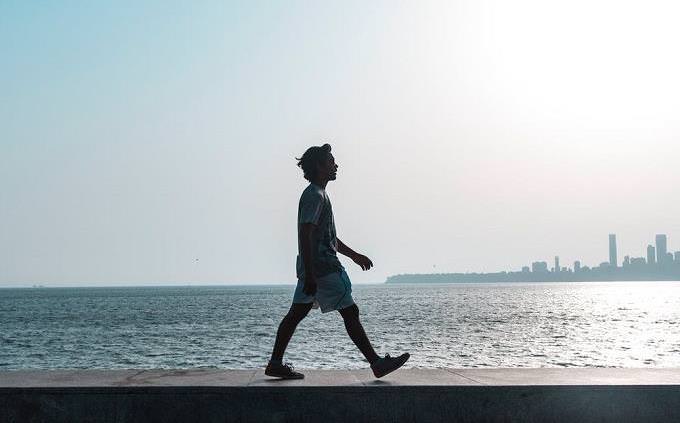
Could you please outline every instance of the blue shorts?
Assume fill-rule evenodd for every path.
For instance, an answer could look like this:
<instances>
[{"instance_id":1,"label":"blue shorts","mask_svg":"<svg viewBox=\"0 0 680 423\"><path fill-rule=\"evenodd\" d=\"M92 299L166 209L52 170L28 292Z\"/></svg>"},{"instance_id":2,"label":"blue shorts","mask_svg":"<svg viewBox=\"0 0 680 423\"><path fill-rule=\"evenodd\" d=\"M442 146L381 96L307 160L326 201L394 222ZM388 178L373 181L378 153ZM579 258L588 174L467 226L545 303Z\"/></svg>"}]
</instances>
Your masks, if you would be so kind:
<instances>
[{"instance_id":1,"label":"blue shorts","mask_svg":"<svg viewBox=\"0 0 680 423\"><path fill-rule=\"evenodd\" d=\"M320 307L322 313L343 309L355 304L351 294L352 290L351 286L351 282L346 272L342 271L329 274L321 277L317 277L317 291L315 295L308 295L303 292L304 281L300 279L297 283L293 298L293 303L314 303L314 308Z\"/></svg>"}]
</instances>

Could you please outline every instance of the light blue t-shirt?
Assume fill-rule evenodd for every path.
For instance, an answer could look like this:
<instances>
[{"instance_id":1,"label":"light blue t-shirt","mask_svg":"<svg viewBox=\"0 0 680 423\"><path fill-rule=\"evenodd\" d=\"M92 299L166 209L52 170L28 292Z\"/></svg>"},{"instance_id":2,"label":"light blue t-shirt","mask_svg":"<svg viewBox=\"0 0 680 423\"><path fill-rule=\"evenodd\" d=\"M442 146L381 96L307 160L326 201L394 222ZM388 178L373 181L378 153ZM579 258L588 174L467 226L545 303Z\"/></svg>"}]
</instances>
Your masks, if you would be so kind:
<instances>
[{"instance_id":1,"label":"light blue t-shirt","mask_svg":"<svg viewBox=\"0 0 680 423\"><path fill-rule=\"evenodd\" d=\"M298 280L304 277L304 266L301 245L299 238L300 226L304 223L311 223L317 226L312 235L312 245L313 267L316 276L320 277L328 274L344 270L337 256L338 244L331 203L326 191L322 188L311 183L303 192L299 201L298 216L298 253L296 267Z\"/></svg>"}]
</instances>

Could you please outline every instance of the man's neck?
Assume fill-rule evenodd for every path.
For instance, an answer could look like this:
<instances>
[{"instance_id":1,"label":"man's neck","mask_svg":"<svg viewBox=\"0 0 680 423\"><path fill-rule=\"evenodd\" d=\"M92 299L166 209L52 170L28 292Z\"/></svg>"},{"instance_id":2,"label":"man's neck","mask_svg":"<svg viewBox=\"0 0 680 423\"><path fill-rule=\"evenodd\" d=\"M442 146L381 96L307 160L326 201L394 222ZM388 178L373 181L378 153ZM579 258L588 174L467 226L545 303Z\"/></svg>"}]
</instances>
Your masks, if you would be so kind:
<instances>
[{"instance_id":1,"label":"man's neck","mask_svg":"<svg viewBox=\"0 0 680 423\"><path fill-rule=\"evenodd\" d=\"M311 181L311 183L325 190L328 180L319 179L315 179Z\"/></svg>"}]
</instances>

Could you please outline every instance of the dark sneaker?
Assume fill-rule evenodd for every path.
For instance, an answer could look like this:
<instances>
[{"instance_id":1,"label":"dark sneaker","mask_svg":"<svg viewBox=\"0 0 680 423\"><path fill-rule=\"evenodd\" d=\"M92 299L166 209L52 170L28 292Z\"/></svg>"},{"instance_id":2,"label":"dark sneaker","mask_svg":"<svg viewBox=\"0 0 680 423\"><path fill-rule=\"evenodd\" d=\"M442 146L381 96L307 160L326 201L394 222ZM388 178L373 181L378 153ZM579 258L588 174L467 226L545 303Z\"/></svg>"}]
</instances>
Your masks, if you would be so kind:
<instances>
[{"instance_id":1,"label":"dark sneaker","mask_svg":"<svg viewBox=\"0 0 680 423\"><path fill-rule=\"evenodd\" d=\"M304 374L294 371L294 367L291 363L279 364L274 364L269 362L265 370L265 375L275 377L286 379L304 379Z\"/></svg>"},{"instance_id":2,"label":"dark sneaker","mask_svg":"<svg viewBox=\"0 0 680 423\"><path fill-rule=\"evenodd\" d=\"M389 354L386 354L384 358L381 358L377 361L372 364L371 367L376 378L380 378L388 374L402 366L410 357L410 353L405 353L395 358L391 358Z\"/></svg>"}]
</instances>

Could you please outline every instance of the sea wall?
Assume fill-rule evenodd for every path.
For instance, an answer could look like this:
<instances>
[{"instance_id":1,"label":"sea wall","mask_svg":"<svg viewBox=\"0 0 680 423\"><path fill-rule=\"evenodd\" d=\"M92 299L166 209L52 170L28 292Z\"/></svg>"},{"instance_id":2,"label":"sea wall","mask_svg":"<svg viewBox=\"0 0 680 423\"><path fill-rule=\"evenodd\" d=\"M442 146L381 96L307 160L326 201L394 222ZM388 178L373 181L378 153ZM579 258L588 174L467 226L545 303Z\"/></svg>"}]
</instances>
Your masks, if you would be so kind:
<instances>
[{"instance_id":1,"label":"sea wall","mask_svg":"<svg viewBox=\"0 0 680 423\"><path fill-rule=\"evenodd\" d=\"M386 421L426 422L445 421L474 422L675 422L680 421L680 369L405 369L376 381L368 371L307 371L304 381L276 381L266 378L261 371L212 370L26 371L0 372L0 422L341 422Z\"/></svg>"}]
</instances>

